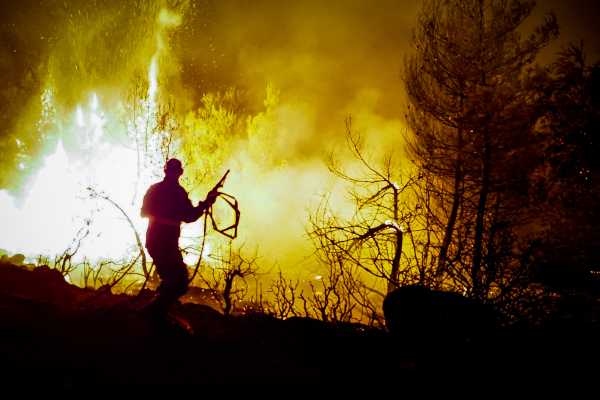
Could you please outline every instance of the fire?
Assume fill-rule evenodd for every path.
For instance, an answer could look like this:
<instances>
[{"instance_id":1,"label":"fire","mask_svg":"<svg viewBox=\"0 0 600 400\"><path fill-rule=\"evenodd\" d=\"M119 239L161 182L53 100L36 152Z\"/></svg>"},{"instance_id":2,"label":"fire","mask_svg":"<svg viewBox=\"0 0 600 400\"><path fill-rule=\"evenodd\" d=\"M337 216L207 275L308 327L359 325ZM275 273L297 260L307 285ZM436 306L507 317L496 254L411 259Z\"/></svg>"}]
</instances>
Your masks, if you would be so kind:
<instances>
[{"instance_id":1,"label":"fire","mask_svg":"<svg viewBox=\"0 0 600 400\"><path fill-rule=\"evenodd\" d=\"M145 190L152 180L147 174L140 179L137 153L133 143L120 144L106 135L106 124L119 118L114 112L105 112L99 96L94 92L85 105L80 105L59 124L60 135L52 153L44 160L43 166L30 181L30 190L22 205L16 206L13 198L5 191L0 191L0 218L10 229L3 229L0 233L0 244L13 252L20 252L33 259L41 253L51 257L65 250L80 229L89 224L90 236L84 240L76 258L80 261L84 254L88 259L120 259L131 253L135 240L134 232L117 209L108 202L103 204L99 199L90 199L88 188L107 196L124 210L142 238L148 222L139 216L142 197L136 192ZM158 58L164 50L160 29L157 35L157 49L152 59L148 74L149 85L147 110L153 112L158 89ZM128 123L129 134L135 140L141 134L131 127L148 130L147 122L153 115L146 115L134 124ZM158 23L161 27L177 26L178 20L175 15L165 11L160 14ZM52 109L52 92L47 88L42 96L43 110ZM76 138L67 147L76 147L76 152L67 152L62 138ZM140 180L140 185L131 185Z\"/></svg>"},{"instance_id":2,"label":"fire","mask_svg":"<svg viewBox=\"0 0 600 400\"><path fill-rule=\"evenodd\" d=\"M90 201L86 188L91 187L108 195L125 209L140 231L145 228L145 222L139 217L139 204L131 204L131 182L135 180L135 152L123 146L117 147L103 141L106 118L95 93L86 108L78 106L64 129L76 132L78 148L88 152L86 157L76 158L68 154L62 139L58 140L54 150L45 160L44 164L32 181L28 196L20 207L15 206L14 201L6 191L0 191L0 219L8 222L6 226L17 228L2 230L0 240L7 249L34 257L40 253L52 255L63 251L73 239L80 228L90 221L91 230L90 239L83 243L81 253L92 259L123 257L134 238L133 234L116 212L105 205Z\"/></svg>"},{"instance_id":3,"label":"fire","mask_svg":"<svg viewBox=\"0 0 600 400\"><path fill-rule=\"evenodd\" d=\"M30 178L27 196L20 206L6 191L0 191L0 219L6 228L0 231L0 242L7 250L24 254L31 260L42 254L51 258L65 250L82 228L90 229L73 261L80 262L84 256L91 261L102 259L118 260L137 252L135 234L123 214L111 203L90 195L90 189L109 198L124 211L143 241L148 221L141 218L140 211L143 194L149 185L160 180L158 162L148 158L148 154L160 148L159 138L145 142L144 151L140 150L140 140L157 128L157 99L159 95L159 62L167 47L163 41L164 30L179 26L182 17L163 8L156 17L155 52L149 61L147 94L142 98L128 99L137 104L102 104L104 96L93 93L56 124L59 138L53 150L37 173ZM45 111L54 109L52 89L47 88L41 98L44 111L40 122L54 117ZM202 231L200 223L183 229L183 237L198 237ZM127 112L134 107L145 112L128 118ZM120 136L110 130L119 123L123 124ZM187 254L186 261L190 263L197 261L197 256ZM191 244L183 238L182 247ZM211 252L209 246L205 246L205 253ZM105 98L114 98L113 93Z\"/></svg>"},{"instance_id":4,"label":"fire","mask_svg":"<svg viewBox=\"0 0 600 400\"><path fill-rule=\"evenodd\" d=\"M108 120L116 117L105 113L97 94L93 94L85 107L78 105L63 130L75 133L77 147L84 156L76 157L67 153L63 140L59 139L53 152L45 159L44 164L32 181L29 194L20 207L15 206L13 198L5 191L0 191L0 219L13 229L0 230L0 244L14 252L23 253L31 259L37 257L40 253L51 257L65 250L75 237L78 231L90 221L88 238L84 240L75 260L80 262L84 255L88 260L109 259L118 260L130 255L135 244L135 234L121 212L111 204L100 199L90 199L88 188L107 196L122 208L131 220L143 241L148 221L140 217L140 210L144 192L153 179L147 176L143 177L144 181L137 188L132 184L137 181L138 157L132 143L116 144L106 137L105 126ZM183 236L197 237L202 231L200 223L183 228ZM191 264L197 262L197 256L188 253L185 261ZM189 239L182 239L182 247L191 244ZM204 256L210 254L210 247L205 245ZM153 177L155 183L161 178Z\"/></svg>"}]
</instances>

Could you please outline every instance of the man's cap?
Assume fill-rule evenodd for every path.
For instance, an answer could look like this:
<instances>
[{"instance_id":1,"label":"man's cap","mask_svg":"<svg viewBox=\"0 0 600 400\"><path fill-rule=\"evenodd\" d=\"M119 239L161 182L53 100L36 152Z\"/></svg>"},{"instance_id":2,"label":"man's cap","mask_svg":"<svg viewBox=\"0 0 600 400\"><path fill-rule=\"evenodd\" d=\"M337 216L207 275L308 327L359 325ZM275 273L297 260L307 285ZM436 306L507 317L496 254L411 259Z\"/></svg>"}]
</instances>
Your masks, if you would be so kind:
<instances>
[{"instance_id":1,"label":"man's cap","mask_svg":"<svg viewBox=\"0 0 600 400\"><path fill-rule=\"evenodd\" d=\"M182 171L182 165L181 161L175 158L172 158L167 161L165 165L165 171L170 171L175 172Z\"/></svg>"}]
</instances>

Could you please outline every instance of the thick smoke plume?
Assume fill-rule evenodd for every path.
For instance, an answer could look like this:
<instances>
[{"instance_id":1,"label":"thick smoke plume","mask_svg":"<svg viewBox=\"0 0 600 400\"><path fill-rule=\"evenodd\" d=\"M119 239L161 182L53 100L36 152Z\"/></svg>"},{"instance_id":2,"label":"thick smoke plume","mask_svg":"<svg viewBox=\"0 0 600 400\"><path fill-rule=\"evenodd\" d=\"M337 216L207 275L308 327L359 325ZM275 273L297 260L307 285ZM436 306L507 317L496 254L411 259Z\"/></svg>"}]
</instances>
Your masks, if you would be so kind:
<instances>
[{"instance_id":1,"label":"thick smoke plume","mask_svg":"<svg viewBox=\"0 0 600 400\"><path fill-rule=\"evenodd\" d=\"M240 199L243 213L242 234L249 246L260 245L263 252L276 260L289 262L311 252L309 246L302 238L305 207L309 207L314 193L322 191L330 178L320 160L322 151L344 143L344 116L350 113L356 116L357 125L369 137L377 138L379 147L390 145L384 138L400 138L399 114L402 92L399 70L402 57L409 40L410 22L416 14L416 4L409 7L390 1L374 5L364 1L308 2L304 1L278 2L223 1L185 2L158 1L129 4L110 0L90 2L23 2L3 15L3 69L9 77L2 86L4 124L1 138L7 149L2 160L4 170L2 187L20 195L21 204L27 196L46 154L52 153L60 137L70 160L79 162L98 153L83 147L79 131L71 128L74 109L96 92L105 112L111 112L122 104L123 94L137 70L147 74L156 57L163 99L173 101L180 118L202 106L201 96L235 87L242 92L241 99L247 115L256 115L265 111L266 88L270 85L280 92L276 109L278 144L273 157L281 162L273 171L257 171L255 175L232 172L226 188ZM107 117L103 142L119 143L125 137ZM243 164L245 137L241 137L237 153L221 166L234 168ZM40 100L45 93L52 97L45 104Z\"/></svg>"},{"instance_id":2,"label":"thick smoke plume","mask_svg":"<svg viewBox=\"0 0 600 400\"><path fill-rule=\"evenodd\" d=\"M81 130L75 129L75 109L90 103L93 93L106 114L122 115L126 93L136 75L147 77L154 59L157 67L158 100L172 104L183 128L185 116L202 108L204 94L224 93L232 87L240 91L240 105L246 118L264 113L267 86L280 92L273 112L277 121L277 145L271 153L276 165L270 170L241 170L247 163L249 143L247 119L241 120L242 132L220 170L210 171L217 177L227 168L233 169L225 189L239 198L243 214L241 235L249 247L260 244L261 252L289 266L313 251L303 237L306 213L315 192L322 192L331 178L321 163L322 152L336 146L344 164L344 116L352 114L355 130L362 132L368 149L402 151L402 104L405 92L399 75L405 53L410 51L410 35L422 2L385 0L280 1L230 0L183 1L167 0L124 2L115 0L45 1L26 0L3 5L0 15L0 110L0 188L18 196L13 202L22 207L48 154L53 152L60 138L70 162L80 166L92 157L109 153L128 138L118 120L106 118L98 146L82 146ZM210 185L208 181L194 195L197 200ZM54 194L61 193L58 182ZM548 8L537 7L542 14Z\"/></svg>"}]
</instances>

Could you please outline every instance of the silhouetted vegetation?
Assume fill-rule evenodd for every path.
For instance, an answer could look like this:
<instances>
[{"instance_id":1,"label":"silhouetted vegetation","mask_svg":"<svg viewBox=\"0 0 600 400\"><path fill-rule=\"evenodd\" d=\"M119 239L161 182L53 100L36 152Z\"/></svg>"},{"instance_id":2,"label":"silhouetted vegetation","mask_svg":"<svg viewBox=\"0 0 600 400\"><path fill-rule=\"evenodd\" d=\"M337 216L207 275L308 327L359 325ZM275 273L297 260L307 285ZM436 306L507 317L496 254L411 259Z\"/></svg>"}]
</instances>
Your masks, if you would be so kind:
<instances>
[{"instance_id":1,"label":"silhouetted vegetation","mask_svg":"<svg viewBox=\"0 0 600 400\"><path fill-rule=\"evenodd\" d=\"M542 280L553 297L554 310L563 317L598 321L597 300L599 296L600 227L599 212L600 206L598 140L600 129L600 61L588 66L582 42L580 46L571 45L559 52L557 61L549 67L551 77L548 82L547 111L542 120L542 128L546 144L542 160L531 178L534 185L531 196L535 197L539 223L544 232Z\"/></svg>"},{"instance_id":2,"label":"silhouetted vegetation","mask_svg":"<svg viewBox=\"0 0 600 400\"><path fill-rule=\"evenodd\" d=\"M547 293L536 286L539 261L537 251L540 233L533 228L534 216L530 211L529 179L541 155L541 136L536 130L536 123L542 115L544 71L529 68L539 50L556 38L559 27L553 14L524 41L516 30L534 7L529 3L490 2L477 0L452 3L426 2L413 35L414 54L406 58L404 78L409 98L405 116L414 135L407 136L409 157L419 170L419 193L428 195L420 201L429 205L423 214L432 230L436 279L440 288L463 293L467 297L492 304L514 319L537 320L545 310L539 304Z\"/></svg>"}]
</instances>

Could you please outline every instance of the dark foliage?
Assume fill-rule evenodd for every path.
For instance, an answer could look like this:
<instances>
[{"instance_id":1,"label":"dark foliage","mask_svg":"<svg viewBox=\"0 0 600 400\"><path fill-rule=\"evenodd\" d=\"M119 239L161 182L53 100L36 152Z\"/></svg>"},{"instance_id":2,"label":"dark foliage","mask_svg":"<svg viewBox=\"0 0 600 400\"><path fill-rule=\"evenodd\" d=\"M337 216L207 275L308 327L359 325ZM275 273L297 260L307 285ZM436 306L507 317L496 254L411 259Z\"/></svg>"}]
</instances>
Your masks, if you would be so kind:
<instances>
[{"instance_id":1,"label":"dark foliage","mask_svg":"<svg viewBox=\"0 0 600 400\"><path fill-rule=\"evenodd\" d=\"M404 76L409 102L405 115L415 137L408 137L407 153L419 170L421 202L424 212L424 226L430 227L439 287L452 291L463 292L467 297L492 304L506 315L516 319L535 319L541 317L532 305L544 294L533 287L537 265L531 234L532 215L529 211L529 175L535 168L541 154L540 138L535 131L536 122L542 113L541 101L544 76L528 67L539 51L558 36L558 26L554 15L550 14L544 23L528 39L522 39L517 30L532 11L534 4L520 2L472 0L457 2L426 1L413 36L414 54L406 59Z\"/></svg>"},{"instance_id":2,"label":"dark foliage","mask_svg":"<svg viewBox=\"0 0 600 400\"><path fill-rule=\"evenodd\" d=\"M549 83L548 111L543 120L548 143L545 153L545 162L540 165L532 179L534 184L532 195L537 202L536 207L539 222L546 232L543 254L544 266L541 279L552 294L555 308L563 317L587 320L598 320L600 313L597 300L600 296L600 188L600 160L599 155L600 119L600 61L587 66L583 46L571 45L559 53L557 61L550 68L552 78Z\"/></svg>"}]
</instances>

